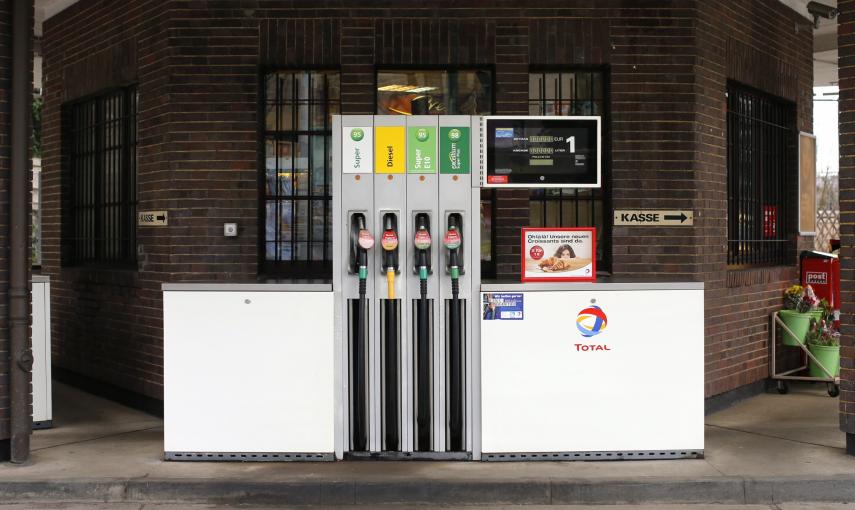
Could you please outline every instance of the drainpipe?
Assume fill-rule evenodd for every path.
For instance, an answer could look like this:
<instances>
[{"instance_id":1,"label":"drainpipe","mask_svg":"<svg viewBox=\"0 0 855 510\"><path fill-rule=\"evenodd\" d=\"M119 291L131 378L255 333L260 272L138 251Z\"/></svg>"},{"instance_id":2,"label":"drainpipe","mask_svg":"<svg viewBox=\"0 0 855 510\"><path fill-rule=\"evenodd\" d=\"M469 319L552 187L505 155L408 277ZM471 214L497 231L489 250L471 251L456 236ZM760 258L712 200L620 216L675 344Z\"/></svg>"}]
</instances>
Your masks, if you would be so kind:
<instances>
[{"instance_id":1,"label":"drainpipe","mask_svg":"<svg viewBox=\"0 0 855 510\"><path fill-rule=\"evenodd\" d=\"M33 23L33 0L16 0L12 2L12 72L11 111L11 169L9 194L10 200L9 297L9 317L11 362L10 367L11 454L10 459L13 463L23 463L29 458L31 425L30 399L30 387L33 359L30 347L29 328L29 268L28 251L29 233L28 202L30 198L29 179L31 168L29 137L32 95L30 47Z\"/></svg>"}]
</instances>

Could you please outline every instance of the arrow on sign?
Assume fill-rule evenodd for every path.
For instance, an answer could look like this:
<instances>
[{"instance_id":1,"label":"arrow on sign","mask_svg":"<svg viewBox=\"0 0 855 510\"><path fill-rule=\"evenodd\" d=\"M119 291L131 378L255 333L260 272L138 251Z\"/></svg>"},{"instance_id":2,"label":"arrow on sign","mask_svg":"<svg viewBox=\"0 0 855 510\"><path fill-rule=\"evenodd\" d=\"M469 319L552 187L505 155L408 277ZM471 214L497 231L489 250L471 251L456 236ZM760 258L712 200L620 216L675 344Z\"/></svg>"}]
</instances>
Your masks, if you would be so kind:
<instances>
[{"instance_id":1,"label":"arrow on sign","mask_svg":"<svg viewBox=\"0 0 855 510\"><path fill-rule=\"evenodd\" d=\"M688 217L683 213L679 214L681 215L664 215L664 219L667 220L671 220L675 221L679 220L682 224Z\"/></svg>"},{"instance_id":2,"label":"arrow on sign","mask_svg":"<svg viewBox=\"0 0 855 510\"><path fill-rule=\"evenodd\" d=\"M166 220L166 216L164 215L157 215L155 220L162 221Z\"/></svg>"}]
</instances>

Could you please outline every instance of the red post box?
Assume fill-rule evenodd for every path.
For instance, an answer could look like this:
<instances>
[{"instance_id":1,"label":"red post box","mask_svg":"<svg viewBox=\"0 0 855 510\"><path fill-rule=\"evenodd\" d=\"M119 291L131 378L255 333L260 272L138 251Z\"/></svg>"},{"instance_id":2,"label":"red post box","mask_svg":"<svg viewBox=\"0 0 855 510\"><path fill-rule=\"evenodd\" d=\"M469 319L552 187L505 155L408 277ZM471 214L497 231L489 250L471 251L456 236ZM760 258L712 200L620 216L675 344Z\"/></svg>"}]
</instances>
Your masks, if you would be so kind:
<instances>
[{"instance_id":1,"label":"red post box","mask_svg":"<svg viewBox=\"0 0 855 510\"><path fill-rule=\"evenodd\" d=\"M838 256L832 254L814 251L805 251L800 254L801 276L801 282L803 286L810 285L819 299L826 299L834 313L835 325L839 325L840 297L840 264Z\"/></svg>"}]
</instances>

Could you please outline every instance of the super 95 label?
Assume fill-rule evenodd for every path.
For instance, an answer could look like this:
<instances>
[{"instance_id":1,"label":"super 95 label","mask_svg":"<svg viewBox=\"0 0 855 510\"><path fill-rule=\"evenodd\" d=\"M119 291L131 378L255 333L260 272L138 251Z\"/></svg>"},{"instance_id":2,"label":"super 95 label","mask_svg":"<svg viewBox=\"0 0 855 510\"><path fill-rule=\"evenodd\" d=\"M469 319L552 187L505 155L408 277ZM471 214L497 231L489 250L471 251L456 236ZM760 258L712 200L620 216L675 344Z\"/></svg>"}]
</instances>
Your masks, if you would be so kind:
<instances>
[{"instance_id":1,"label":"super 95 label","mask_svg":"<svg viewBox=\"0 0 855 510\"><path fill-rule=\"evenodd\" d=\"M482 306L482 320L524 320L524 298L522 293L487 293L483 295Z\"/></svg>"}]
</instances>

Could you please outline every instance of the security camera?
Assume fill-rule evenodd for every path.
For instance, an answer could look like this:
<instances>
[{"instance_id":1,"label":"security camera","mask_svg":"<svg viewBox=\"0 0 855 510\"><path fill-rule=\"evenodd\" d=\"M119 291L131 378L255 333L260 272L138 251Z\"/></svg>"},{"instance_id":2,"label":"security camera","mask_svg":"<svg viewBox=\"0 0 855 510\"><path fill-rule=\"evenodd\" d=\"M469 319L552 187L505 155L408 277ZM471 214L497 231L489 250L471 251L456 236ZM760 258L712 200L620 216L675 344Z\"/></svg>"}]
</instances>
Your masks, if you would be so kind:
<instances>
[{"instance_id":1,"label":"security camera","mask_svg":"<svg viewBox=\"0 0 855 510\"><path fill-rule=\"evenodd\" d=\"M840 9L814 1L810 1L807 5L807 9L810 14L813 15L815 28L819 28L819 18L834 19L839 15L839 10Z\"/></svg>"}]
</instances>

